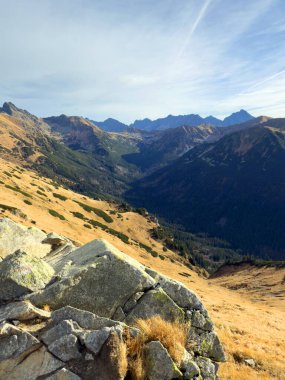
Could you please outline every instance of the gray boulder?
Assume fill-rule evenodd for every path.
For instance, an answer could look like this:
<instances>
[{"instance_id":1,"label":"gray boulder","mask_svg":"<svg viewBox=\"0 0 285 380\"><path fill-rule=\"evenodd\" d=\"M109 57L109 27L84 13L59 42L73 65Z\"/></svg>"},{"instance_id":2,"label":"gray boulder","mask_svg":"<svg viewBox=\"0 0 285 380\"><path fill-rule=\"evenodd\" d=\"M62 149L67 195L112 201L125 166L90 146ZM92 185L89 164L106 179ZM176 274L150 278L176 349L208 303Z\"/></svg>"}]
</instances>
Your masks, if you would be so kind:
<instances>
[{"instance_id":1,"label":"gray boulder","mask_svg":"<svg viewBox=\"0 0 285 380\"><path fill-rule=\"evenodd\" d=\"M25 359L18 364L14 368L6 373L6 378L10 380L20 380L18 379L36 380L41 376L45 376L53 372L62 367L65 364L52 355L52 354L47 351L46 347L41 347L24 358Z\"/></svg>"},{"instance_id":2,"label":"gray boulder","mask_svg":"<svg viewBox=\"0 0 285 380\"><path fill-rule=\"evenodd\" d=\"M58 371L52 375L44 379L49 380L81 380L81 378L72 372L65 368L62 368L62 369Z\"/></svg>"},{"instance_id":3,"label":"gray boulder","mask_svg":"<svg viewBox=\"0 0 285 380\"><path fill-rule=\"evenodd\" d=\"M107 340L110 335L111 331L112 331L111 328L106 327L102 329L94 331L88 332L82 335L81 340L84 345L93 353L96 355L98 354L104 344Z\"/></svg>"},{"instance_id":4,"label":"gray boulder","mask_svg":"<svg viewBox=\"0 0 285 380\"><path fill-rule=\"evenodd\" d=\"M10 324L6 323L2 323L0 326L0 378L7 378L7 374L13 371L18 364L28 355L39 348L41 344L38 340L29 333L22 330Z\"/></svg>"},{"instance_id":5,"label":"gray boulder","mask_svg":"<svg viewBox=\"0 0 285 380\"><path fill-rule=\"evenodd\" d=\"M76 336L79 336L82 332L83 331L77 323L77 322L70 320L64 320L52 327L48 326L41 332L40 337L41 341L42 341L48 346L57 340L68 334L72 334Z\"/></svg>"},{"instance_id":6,"label":"gray boulder","mask_svg":"<svg viewBox=\"0 0 285 380\"><path fill-rule=\"evenodd\" d=\"M158 341L152 341L146 345L145 350L145 364L146 378L149 380L167 380L178 379L182 378L182 374L173 361L168 352L162 344Z\"/></svg>"},{"instance_id":7,"label":"gray boulder","mask_svg":"<svg viewBox=\"0 0 285 380\"><path fill-rule=\"evenodd\" d=\"M138 319L148 319L156 315L160 316L164 319L168 321L175 321L177 320L184 321L184 311L160 288L153 290L151 290L144 294L139 300L135 308L130 312L125 320L127 324L132 324Z\"/></svg>"},{"instance_id":8,"label":"gray boulder","mask_svg":"<svg viewBox=\"0 0 285 380\"><path fill-rule=\"evenodd\" d=\"M6 301L10 301L18 299L24 295L40 289L44 288L51 279L55 271L46 263L42 260L21 251L18 251L8 256L4 260L0 262L0 304Z\"/></svg>"},{"instance_id":9,"label":"gray boulder","mask_svg":"<svg viewBox=\"0 0 285 380\"><path fill-rule=\"evenodd\" d=\"M189 340L195 342L194 351L200 355L206 357L208 357L218 362L223 362L226 360L224 351L219 339L217 335L214 331L209 332L192 327L189 333Z\"/></svg>"},{"instance_id":10,"label":"gray boulder","mask_svg":"<svg viewBox=\"0 0 285 380\"><path fill-rule=\"evenodd\" d=\"M67 334L56 340L50 344L48 346L49 351L56 356L56 357L65 362L70 360L73 359L79 359L83 358L79 350L79 344L78 339L75 335L71 334Z\"/></svg>"},{"instance_id":11,"label":"gray boulder","mask_svg":"<svg viewBox=\"0 0 285 380\"><path fill-rule=\"evenodd\" d=\"M48 303L54 310L68 305L85 310L90 311L103 317L112 318L118 307L123 306L132 295L138 292L144 291L154 286L155 282L144 270L144 267L102 239L98 239L76 250L65 256L55 258L48 262L54 267L56 271L62 274L62 279L48 287L43 291L33 295L29 298L34 305L41 306Z\"/></svg>"},{"instance_id":12,"label":"gray boulder","mask_svg":"<svg viewBox=\"0 0 285 380\"><path fill-rule=\"evenodd\" d=\"M68 320L70 319L78 323L81 328L86 329L93 330L97 330L101 329L105 327L110 327L114 326L118 324L118 322L110 319L98 316L88 311L78 309L70 306L67 306L60 309L56 310L52 313L51 317L54 323L58 323L64 320Z\"/></svg>"},{"instance_id":13,"label":"gray boulder","mask_svg":"<svg viewBox=\"0 0 285 380\"><path fill-rule=\"evenodd\" d=\"M43 257L50 251L51 247L47 245L42 244L42 241L46 238L46 234L40 230L34 227L26 227L22 225L15 222L8 218L3 218L5 219L0 219L0 257L4 258L9 255L20 249L23 250L32 256L39 257Z\"/></svg>"},{"instance_id":14,"label":"gray boulder","mask_svg":"<svg viewBox=\"0 0 285 380\"><path fill-rule=\"evenodd\" d=\"M203 380L215 380L217 379L216 374L216 367L214 363L208 358L204 357L197 357L196 360L197 365L198 363Z\"/></svg>"},{"instance_id":15,"label":"gray boulder","mask_svg":"<svg viewBox=\"0 0 285 380\"><path fill-rule=\"evenodd\" d=\"M50 318L51 314L50 312L39 309L34 306L29 302L25 301L21 301L15 302L0 307L0 322L5 321L11 321L15 320L22 321L30 320L38 318L45 320Z\"/></svg>"}]
</instances>

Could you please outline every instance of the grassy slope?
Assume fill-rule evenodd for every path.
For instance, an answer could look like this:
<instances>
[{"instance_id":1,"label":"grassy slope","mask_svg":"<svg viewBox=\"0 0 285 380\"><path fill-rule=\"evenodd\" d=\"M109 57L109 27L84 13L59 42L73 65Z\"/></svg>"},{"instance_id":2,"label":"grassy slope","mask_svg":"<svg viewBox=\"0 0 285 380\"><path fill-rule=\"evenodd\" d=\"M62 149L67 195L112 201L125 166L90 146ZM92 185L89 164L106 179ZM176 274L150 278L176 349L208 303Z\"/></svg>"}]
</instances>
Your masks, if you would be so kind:
<instances>
[{"instance_id":1,"label":"grassy slope","mask_svg":"<svg viewBox=\"0 0 285 380\"><path fill-rule=\"evenodd\" d=\"M114 203L93 200L60 187L56 188L50 179L41 178L36 173L26 170L22 173L13 163L8 163L0 158L0 186L1 192L0 203L19 208L27 217L16 215L8 211L3 211L1 216L5 216L29 226L35 225L31 222L36 220L36 226L48 232L53 231L63 234L75 241L79 245L100 237L105 238L117 247L144 264L182 282L187 286L197 292L207 307L215 323L219 335L225 346L229 361L221 366L220 375L223 380L284 379L285 363L285 354L283 349L285 342L285 333L284 324L285 312L281 299L273 295L264 299L263 294L264 288L269 294L271 285L276 279L284 275L272 269L257 276L261 268L252 269L251 278L255 278L256 284L256 290L254 294L250 292L244 297L243 289L237 290L227 289L222 282L224 278L227 284L242 281L249 280L248 275L239 273L234 276L218 278L209 280L201 277L195 272L183 265L182 259L172 252L163 252L162 245L151 238L149 231L155 224L135 212L124 213L119 217ZM89 229L84 226L85 222L73 216L72 212L80 212L85 216L126 234L130 239L131 244L125 244L121 239L98 228ZM75 200L104 211L113 218L114 222L108 224L100 217L83 209ZM252 357L257 361L260 367L257 371L237 362L239 356ZM166 256L164 260L154 257L138 246L137 241L151 247L157 252ZM64 216L65 221L53 216L48 212L49 208ZM6 185L16 187L30 195L30 198L5 186ZM53 192L67 198L65 201L53 196ZM259 294L258 281L259 277L263 286L262 290ZM24 199L29 200L33 205L25 204Z\"/></svg>"}]
</instances>

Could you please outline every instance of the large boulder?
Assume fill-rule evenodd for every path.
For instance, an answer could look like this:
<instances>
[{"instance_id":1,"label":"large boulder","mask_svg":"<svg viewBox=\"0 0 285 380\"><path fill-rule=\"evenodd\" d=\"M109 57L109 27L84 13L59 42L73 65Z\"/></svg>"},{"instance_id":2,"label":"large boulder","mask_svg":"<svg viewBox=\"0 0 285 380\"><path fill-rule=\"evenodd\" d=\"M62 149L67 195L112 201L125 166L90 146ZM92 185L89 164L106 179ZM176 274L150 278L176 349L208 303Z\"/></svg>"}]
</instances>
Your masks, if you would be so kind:
<instances>
[{"instance_id":1,"label":"large boulder","mask_svg":"<svg viewBox=\"0 0 285 380\"><path fill-rule=\"evenodd\" d=\"M152 341L146 345L145 350L145 366L146 378L149 380L167 380L178 379L182 378L182 374L173 361L165 347L158 341Z\"/></svg>"},{"instance_id":2,"label":"large boulder","mask_svg":"<svg viewBox=\"0 0 285 380\"><path fill-rule=\"evenodd\" d=\"M42 260L38 258L21 251L16 251L15 253L8 256L2 261L0 263L0 304L4 302L15 300L26 294L36 291L45 287L54 274L54 269Z\"/></svg>"},{"instance_id":3,"label":"large boulder","mask_svg":"<svg viewBox=\"0 0 285 380\"><path fill-rule=\"evenodd\" d=\"M33 294L30 299L34 305L41 306L48 303L54 310L68 305L81 309L90 311L102 317L112 318L118 307L123 306L133 294L147 290L155 285L154 279L145 272L144 267L102 239L98 239L74 251L67 255L58 257L54 257L48 261L59 274L60 280L47 287L44 291Z\"/></svg>"},{"instance_id":4,"label":"large boulder","mask_svg":"<svg viewBox=\"0 0 285 380\"><path fill-rule=\"evenodd\" d=\"M8 323L4 323L0 325L0 379L9 378L9 373L13 372L17 365L22 362L25 357L37 349L41 346L41 344L38 339L37 339L29 333L22 330Z\"/></svg>"},{"instance_id":5,"label":"large boulder","mask_svg":"<svg viewBox=\"0 0 285 380\"><path fill-rule=\"evenodd\" d=\"M11 254L20 249L35 257L44 257L51 249L50 245L42 244L42 241L46 238L46 234L40 230L34 227L27 227L20 225L8 218L0 219L0 257L4 258L8 255Z\"/></svg>"}]
</instances>

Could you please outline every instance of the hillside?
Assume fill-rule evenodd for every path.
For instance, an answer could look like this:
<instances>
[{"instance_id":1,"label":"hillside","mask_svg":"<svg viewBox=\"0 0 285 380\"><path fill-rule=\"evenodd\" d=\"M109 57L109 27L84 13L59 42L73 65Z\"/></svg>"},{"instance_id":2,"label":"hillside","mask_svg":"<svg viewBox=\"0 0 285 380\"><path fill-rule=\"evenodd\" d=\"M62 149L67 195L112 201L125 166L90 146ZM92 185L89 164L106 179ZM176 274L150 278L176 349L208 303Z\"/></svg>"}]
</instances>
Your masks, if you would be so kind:
<instances>
[{"instance_id":1,"label":"hillside","mask_svg":"<svg viewBox=\"0 0 285 380\"><path fill-rule=\"evenodd\" d=\"M233 247L240 248L265 258L283 259L285 251L285 243L281 220L285 218L284 200L285 174L283 169L285 156L285 119L271 119L257 126L241 130L225 136L216 142L209 144L202 144L191 150L178 160L134 184L134 189L127 193L128 199L138 205L144 204L148 208L169 220L180 223L193 232L206 232L212 236L220 237L230 242Z\"/></svg>"},{"instance_id":2,"label":"hillside","mask_svg":"<svg viewBox=\"0 0 285 380\"><path fill-rule=\"evenodd\" d=\"M152 238L150 230L157 225L147 218L132 212L121 212L118 204L103 201L93 200L63 188L49 179L38 176L35 172L24 170L19 166L1 159L1 203L2 215L31 227L36 226L48 232L53 231L63 234L74 241L76 245L81 245L96 238L105 238L119 249L138 260L145 265L182 282L200 295L217 327L218 333L226 349L229 361L221 366L220 374L222 380L238 379L249 380L261 379L268 380L273 377L282 380L285 360L282 348L285 341L285 333L283 327L284 311L274 294L265 301L258 299L258 283L256 283L256 293L251 301L251 295L245 299L238 291L220 285L221 277L208 280L198 274L196 270L191 269L183 264L183 259L170 250L164 252L162 244ZM258 364L256 369L249 367L243 362L243 358L252 357ZM272 281L276 272L272 271L264 280L269 285ZM139 243L149 247L160 255L152 254L144 248L140 247ZM95 208L97 213L85 209L77 202ZM123 234L115 237L113 229ZM106 215L112 218L113 222L108 223L105 219L110 220ZM82 219L93 220L92 224ZM105 226L113 230L104 230ZM128 244L124 235L128 236ZM260 275L255 278L262 280ZM259 322L257 327L256 321L257 317ZM246 320L240 316L246 316Z\"/></svg>"}]
</instances>

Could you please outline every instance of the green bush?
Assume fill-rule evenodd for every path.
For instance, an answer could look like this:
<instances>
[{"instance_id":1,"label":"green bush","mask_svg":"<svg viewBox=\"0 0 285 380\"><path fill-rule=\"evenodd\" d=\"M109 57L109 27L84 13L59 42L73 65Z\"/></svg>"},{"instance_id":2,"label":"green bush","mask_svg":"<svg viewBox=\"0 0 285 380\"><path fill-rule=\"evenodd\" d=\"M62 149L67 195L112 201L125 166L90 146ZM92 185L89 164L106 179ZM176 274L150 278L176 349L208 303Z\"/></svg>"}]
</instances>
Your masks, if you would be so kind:
<instances>
[{"instance_id":1,"label":"green bush","mask_svg":"<svg viewBox=\"0 0 285 380\"><path fill-rule=\"evenodd\" d=\"M20 193L25 196L29 198L32 198L32 196L26 192L24 191L23 191L17 187L16 187L9 185L5 185L5 187L14 191Z\"/></svg>"},{"instance_id":2,"label":"green bush","mask_svg":"<svg viewBox=\"0 0 285 380\"><path fill-rule=\"evenodd\" d=\"M78 212L73 212L71 213L75 216L74 217L84 220L86 219L84 215L82 213Z\"/></svg>"},{"instance_id":3,"label":"green bush","mask_svg":"<svg viewBox=\"0 0 285 380\"><path fill-rule=\"evenodd\" d=\"M53 196L56 198L61 199L59 200L66 201L68 198L67 197L57 193L53 193Z\"/></svg>"},{"instance_id":4,"label":"green bush","mask_svg":"<svg viewBox=\"0 0 285 380\"><path fill-rule=\"evenodd\" d=\"M58 218L62 220L65 220L65 217L54 210L48 209L50 210L48 210L51 215Z\"/></svg>"},{"instance_id":5,"label":"green bush","mask_svg":"<svg viewBox=\"0 0 285 380\"><path fill-rule=\"evenodd\" d=\"M75 202L81 206L84 210L88 212L92 212L96 214L97 216L101 217L104 221L108 223L112 223L113 221L112 217L106 213L102 210L85 204L74 200L74 202Z\"/></svg>"},{"instance_id":6,"label":"green bush","mask_svg":"<svg viewBox=\"0 0 285 380\"><path fill-rule=\"evenodd\" d=\"M24 199L24 203L26 203L28 205L32 205L32 202L28 200Z\"/></svg>"},{"instance_id":7,"label":"green bush","mask_svg":"<svg viewBox=\"0 0 285 380\"><path fill-rule=\"evenodd\" d=\"M158 253L154 251L152 251L151 254L153 257L158 257Z\"/></svg>"}]
</instances>

